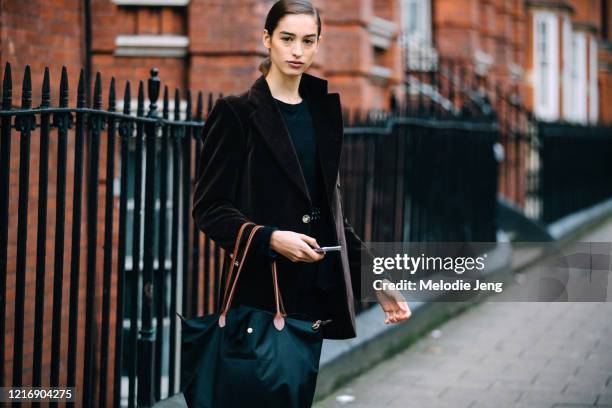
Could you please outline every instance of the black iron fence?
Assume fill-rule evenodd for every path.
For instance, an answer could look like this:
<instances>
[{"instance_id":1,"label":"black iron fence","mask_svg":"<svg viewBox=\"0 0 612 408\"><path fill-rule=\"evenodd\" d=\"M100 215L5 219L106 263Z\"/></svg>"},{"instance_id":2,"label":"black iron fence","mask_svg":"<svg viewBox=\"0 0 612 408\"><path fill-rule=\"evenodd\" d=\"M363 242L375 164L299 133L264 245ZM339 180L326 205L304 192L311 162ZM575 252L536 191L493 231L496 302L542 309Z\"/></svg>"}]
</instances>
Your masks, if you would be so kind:
<instances>
[{"instance_id":1,"label":"black iron fence","mask_svg":"<svg viewBox=\"0 0 612 408\"><path fill-rule=\"evenodd\" d=\"M537 126L532 114L523 104L520 84L499 78L492 79L486 74L486 70L473 61L439 56L436 50L428 47L407 45L405 68L406 68L405 97L408 114L425 115L434 118L447 118L459 115L474 121L495 121L498 127L497 131L498 137L493 149L499 164L498 193L522 209L527 216L536 219L541 218L540 172L537 147Z\"/></svg>"},{"instance_id":2,"label":"black iron fence","mask_svg":"<svg viewBox=\"0 0 612 408\"><path fill-rule=\"evenodd\" d=\"M441 57L434 48L407 43L405 50L405 115L441 119L460 115L473 121L494 120L498 126L497 141L493 146L498 165L498 194L518 207L529 218L546 223L552 222L572 212L583 209L612 196L610 192L610 169L604 158L609 151L612 140L612 128L602 123L586 126L560 122L554 123L539 122L524 104L523 90L519 81L492 77L487 68L472 60Z\"/></svg>"},{"instance_id":3,"label":"black iron fence","mask_svg":"<svg viewBox=\"0 0 612 408\"><path fill-rule=\"evenodd\" d=\"M346 214L366 241L379 242L426 242L439 241L456 242L473 241L494 242L496 235L495 214L497 190L497 163L494 153L494 145L497 140L497 128L495 122L475 122L459 115L451 119L436 119L401 116L388 117L382 122L353 122L346 128L341 170L343 198L347 209Z\"/></svg>"},{"instance_id":4,"label":"black iron fence","mask_svg":"<svg viewBox=\"0 0 612 408\"><path fill-rule=\"evenodd\" d=\"M0 329L1 356L13 356L0 365L2 385L77 386L79 406L149 405L178 391L180 354L176 310L190 316L214 312L223 251L194 227L190 216L191 192L201 145L200 134L205 113L203 95L199 93L194 111L189 91L182 106L178 89L172 102L166 86L159 104L160 82L156 69L147 83L147 97L141 80L134 102L130 82L126 83L122 101L116 101L115 80L111 80L105 109L102 102L101 75L96 75L92 107L87 107L82 73L79 80L75 107L68 107L69 87L66 69L62 70L58 107L50 107L50 77L45 70L39 107L32 107L30 68L25 69L20 107L12 106L12 71L7 63L4 74L0 155L1 218L0 223L2 318ZM346 214L366 240L494 240L495 167L491 146L495 139L494 123L475 123L459 116L447 121L383 116L377 119L347 118L347 135L341 170ZM7 216L11 207L19 208L15 218ZM207 95L207 112L212 105L213 95ZM28 298L33 297L34 309L28 309ZM16 316L7 327L7 316ZM43 305L52 303L51 314ZM30 234L35 219L36 235ZM29 185L36 177L38 186Z\"/></svg>"},{"instance_id":5,"label":"black iron fence","mask_svg":"<svg viewBox=\"0 0 612 408\"><path fill-rule=\"evenodd\" d=\"M612 131L612 127L589 127L560 123L546 123L540 122L538 126L538 131L542 164L542 196L543 200L542 220L548 223L612 197Z\"/></svg>"},{"instance_id":6,"label":"black iron fence","mask_svg":"<svg viewBox=\"0 0 612 408\"><path fill-rule=\"evenodd\" d=\"M190 217L191 191L203 123L204 105L202 92L198 94L194 113L191 93L186 93L186 106L181 111L181 95L176 89L172 107L168 88L164 87L160 111L158 103L160 83L156 69L147 83L147 100L142 80L138 86L135 105L129 81L125 86L121 111L117 111L115 80L110 81L106 110L102 104L101 74L96 75L92 107L86 107L83 71L79 79L75 107L68 107L69 87L66 69L62 69L58 107L50 107L50 71L45 70L39 107L32 107L31 69L26 66L21 91L21 107L13 108L11 67L7 64L4 73L1 118L0 165L0 291L1 295L0 355L11 357L0 364L0 378L2 385L55 386L76 386L78 406L148 405L177 390L179 348L175 310L191 315L212 312L212 300L221 251L193 227ZM39 186L29 184L35 176ZM44 280L53 279L52 289ZM30 150L32 141L39 151ZM10 170L18 168L18 178Z\"/></svg>"},{"instance_id":7,"label":"black iron fence","mask_svg":"<svg viewBox=\"0 0 612 408\"><path fill-rule=\"evenodd\" d=\"M13 106L11 69L8 63L3 74L0 144L0 317L0 383L6 386L32 385L77 386L78 406L147 406L180 390L180 341L176 311L192 316L215 312L216 289L221 279L223 250L194 227L191 217L191 194L201 146L201 128L215 98L198 93L193 105L190 91L183 98L177 89L171 99L168 87L162 89L157 71L153 69L146 85L140 80L134 99L130 82L126 83L122 100L116 101L115 82L112 78L104 108L100 73L96 77L91 108L87 106L83 73L79 78L75 107L69 107L69 87L66 69L62 70L58 107L51 107L49 70L44 73L40 105L33 108L30 68L26 68L21 89L21 107ZM536 156L534 202L542 199L541 191L552 190L551 199L570 190L546 181L562 170L539 163L559 157L556 139L549 136L542 145L528 130L519 137L504 128L517 123L492 109L489 96L474 96L462 107L455 102L438 106L421 95L393 105L393 111L345 116L345 139L341 167L342 191L346 215L365 241L496 241L495 209L500 180L510 184L524 180L528 163ZM595 141L583 150L582 166L604 166L605 151ZM609 196L609 167L598 175L598 192L588 197L589 203ZM504 178L504 162L509 156L503 136L519 142L511 168L516 176ZM584 159L595 148L600 156L596 161ZM562 209L566 212L586 204L582 202ZM547 170L541 187L540 170ZM573 149L568 143L565 156Z\"/></svg>"}]
</instances>

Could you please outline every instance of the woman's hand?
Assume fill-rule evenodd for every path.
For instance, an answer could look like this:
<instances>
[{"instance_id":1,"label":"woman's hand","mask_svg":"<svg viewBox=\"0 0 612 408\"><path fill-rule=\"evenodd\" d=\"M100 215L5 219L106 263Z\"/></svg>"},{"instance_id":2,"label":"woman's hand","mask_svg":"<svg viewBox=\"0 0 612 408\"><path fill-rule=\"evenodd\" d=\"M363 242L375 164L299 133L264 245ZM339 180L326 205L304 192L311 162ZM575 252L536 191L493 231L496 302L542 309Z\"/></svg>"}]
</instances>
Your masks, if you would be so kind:
<instances>
[{"instance_id":1,"label":"woman's hand","mask_svg":"<svg viewBox=\"0 0 612 408\"><path fill-rule=\"evenodd\" d=\"M379 302L385 313L385 324L396 323L407 320L412 315L407 302L403 295L398 290L376 290L375 292Z\"/></svg>"},{"instance_id":2,"label":"woman's hand","mask_svg":"<svg viewBox=\"0 0 612 408\"><path fill-rule=\"evenodd\" d=\"M324 258L325 253L318 253L313 250L313 248L319 248L319 246L315 239L306 235L297 233L290 231L283 231L277 230L272 233L270 240L270 248L294 262L317 262Z\"/></svg>"}]
</instances>

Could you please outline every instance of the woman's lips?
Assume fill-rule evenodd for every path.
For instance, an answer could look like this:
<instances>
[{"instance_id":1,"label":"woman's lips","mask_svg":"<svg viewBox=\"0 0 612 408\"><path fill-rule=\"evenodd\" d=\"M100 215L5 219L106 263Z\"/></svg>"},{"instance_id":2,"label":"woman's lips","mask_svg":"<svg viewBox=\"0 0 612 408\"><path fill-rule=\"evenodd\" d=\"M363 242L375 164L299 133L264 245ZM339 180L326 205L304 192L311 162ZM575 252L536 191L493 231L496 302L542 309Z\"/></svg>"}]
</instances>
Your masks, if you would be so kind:
<instances>
[{"instance_id":1,"label":"woman's lips","mask_svg":"<svg viewBox=\"0 0 612 408\"><path fill-rule=\"evenodd\" d=\"M303 64L302 62L294 61L287 61L287 62L291 67L296 68L300 68L304 65Z\"/></svg>"}]
</instances>

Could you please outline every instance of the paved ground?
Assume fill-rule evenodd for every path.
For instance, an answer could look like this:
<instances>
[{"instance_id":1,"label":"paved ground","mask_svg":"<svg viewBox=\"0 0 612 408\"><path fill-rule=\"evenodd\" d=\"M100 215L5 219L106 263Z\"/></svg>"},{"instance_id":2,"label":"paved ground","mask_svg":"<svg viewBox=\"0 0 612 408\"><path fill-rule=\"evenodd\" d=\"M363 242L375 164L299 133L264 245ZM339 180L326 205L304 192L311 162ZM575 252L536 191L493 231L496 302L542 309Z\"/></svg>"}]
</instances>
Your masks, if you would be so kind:
<instances>
[{"instance_id":1,"label":"paved ground","mask_svg":"<svg viewBox=\"0 0 612 408\"><path fill-rule=\"evenodd\" d=\"M528 303L486 302L472 308L442 325L428 336L389 360L383 362L315 405L314 408L447 408L480 407L571 408L596 406L612 408L612 303ZM585 236L579 241L612 242L612 219ZM159 408L173 408L186 407L182 394L155 406Z\"/></svg>"},{"instance_id":2,"label":"paved ground","mask_svg":"<svg viewBox=\"0 0 612 408\"><path fill-rule=\"evenodd\" d=\"M450 320L403 352L378 365L317 404L313 408L329 408L342 407L359 408L372 407L399 408L526 407L530 408L603 406L612 407L612 303L535 303L485 302ZM612 221L608 221L584 237L580 241L612 241Z\"/></svg>"}]
</instances>

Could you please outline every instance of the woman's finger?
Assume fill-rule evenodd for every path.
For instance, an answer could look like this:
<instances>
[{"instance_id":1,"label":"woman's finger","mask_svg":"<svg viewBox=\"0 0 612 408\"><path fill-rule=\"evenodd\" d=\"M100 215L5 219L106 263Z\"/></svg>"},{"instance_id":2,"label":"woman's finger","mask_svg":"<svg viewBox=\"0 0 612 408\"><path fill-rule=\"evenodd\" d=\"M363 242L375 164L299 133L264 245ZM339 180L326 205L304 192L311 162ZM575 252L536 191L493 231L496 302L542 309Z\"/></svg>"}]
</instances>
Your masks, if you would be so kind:
<instances>
[{"instance_id":1,"label":"woman's finger","mask_svg":"<svg viewBox=\"0 0 612 408\"><path fill-rule=\"evenodd\" d=\"M317 248L319 248L319 246L315 238L311 237L307 235L301 234L300 236L302 240L312 247Z\"/></svg>"},{"instance_id":2,"label":"woman's finger","mask_svg":"<svg viewBox=\"0 0 612 408\"><path fill-rule=\"evenodd\" d=\"M305 262L311 263L314 262L321 260L323 258L323 254L320 254L314 251L310 248L305 248L300 251L300 261Z\"/></svg>"},{"instance_id":3,"label":"woman's finger","mask_svg":"<svg viewBox=\"0 0 612 408\"><path fill-rule=\"evenodd\" d=\"M402 320L407 320L411 315L410 311L408 310L401 310L399 313L399 320L404 321Z\"/></svg>"}]
</instances>

